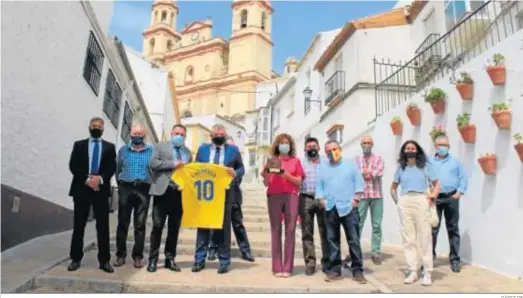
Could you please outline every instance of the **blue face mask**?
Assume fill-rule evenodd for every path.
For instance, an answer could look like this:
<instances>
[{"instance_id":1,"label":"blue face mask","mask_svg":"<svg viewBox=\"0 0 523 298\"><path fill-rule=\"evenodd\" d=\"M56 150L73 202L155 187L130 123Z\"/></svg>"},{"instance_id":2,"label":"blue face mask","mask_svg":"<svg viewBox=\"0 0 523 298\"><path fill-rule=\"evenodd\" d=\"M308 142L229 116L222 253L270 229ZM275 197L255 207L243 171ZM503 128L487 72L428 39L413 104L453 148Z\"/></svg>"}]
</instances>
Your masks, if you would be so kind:
<instances>
[{"instance_id":1,"label":"blue face mask","mask_svg":"<svg viewBox=\"0 0 523 298\"><path fill-rule=\"evenodd\" d=\"M144 138L140 136L131 136L131 140L132 144L137 145L139 145L143 144L143 140Z\"/></svg>"},{"instance_id":2,"label":"blue face mask","mask_svg":"<svg viewBox=\"0 0 523 298\"><path fill-rule=\"evenodd\" d=\"M449 147L443 146L438 146L437 151L438 155L443 156L444 156L448 155L449 149Z\"/></svg>"},{"instance_id":3,"label":"blue face mask","mask_svg":"<svg viewBox=\"0 0 523 298\"><path fill-rule=\"evenodd\" d=\"M278 148L280 153L284 154L288 154L290 150L290 145L288 144L279 144Z\"/></svg>"},{"instance_id":4,"label":"blue face mask","mask_svg":"<svg viewBox=\"0 0 523 298\"><path fill-rule=\"evenodd\" d=\"M172 136L171 141L173 145L177 147L181 147L184 143L184 137L180 135L174 135L176 136Z\"/></svg>"}]
</instances>

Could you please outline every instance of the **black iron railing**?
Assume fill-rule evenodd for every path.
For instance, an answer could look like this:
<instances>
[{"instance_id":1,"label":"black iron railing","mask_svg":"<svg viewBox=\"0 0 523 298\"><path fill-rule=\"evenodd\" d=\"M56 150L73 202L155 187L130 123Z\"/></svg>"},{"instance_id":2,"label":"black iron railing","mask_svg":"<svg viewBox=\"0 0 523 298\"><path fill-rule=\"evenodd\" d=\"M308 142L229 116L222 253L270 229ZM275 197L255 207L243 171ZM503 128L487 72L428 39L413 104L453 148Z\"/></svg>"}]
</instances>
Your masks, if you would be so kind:
<instances>
[{"instance_id":1,"label":"black iron railing","mask_svg":"<svg viewBox=\"0 0 523 298\"><path fill-rule=\"evenodd\" d=\"M343 95L345 92L345 72L340 70L338 70L326 81L325 86L325 105L329 104L335 97L339 95Z\"/></svg>"},{"instance_id":2,"label":"black iron railing","mask_svg":"<svg viewBox=\"0 0 523 298\"><path fill-rule=\"evenodd\" d=\"M473 12L466 15L447 33L437 38L431 34L423 41L416 51L414 58L405 63L393 63L389 61L374 59L374 65L376 117L381 115L408 100L414 95L427 87L433 82L444 77L465 63L476 57L521 29L519 23L518 15L523 9L523 2L517 1L486 1L483 5Z\"/></svg>"}]
</instances>

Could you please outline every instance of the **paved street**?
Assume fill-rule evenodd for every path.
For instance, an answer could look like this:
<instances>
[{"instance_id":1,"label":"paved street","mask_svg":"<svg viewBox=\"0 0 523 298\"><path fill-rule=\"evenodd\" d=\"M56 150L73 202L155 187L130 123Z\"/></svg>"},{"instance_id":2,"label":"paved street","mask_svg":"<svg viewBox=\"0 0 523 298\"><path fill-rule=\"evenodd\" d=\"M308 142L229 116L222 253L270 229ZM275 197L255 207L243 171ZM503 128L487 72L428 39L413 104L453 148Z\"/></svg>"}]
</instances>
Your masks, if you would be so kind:
<instances>
[{"instance_id":1,"label":"paved street","mask_svg":"<svg viewBox=\"0 0 523 298\"><path fill-rule=\"evenodd\" d=\"M144 269L134 269L129 261L124 267L116 268L115 274L108 274L99 270L96 258L96 250L92 249L87 253L80 270L71 273L66 270L67 260L37 275L23 290L34 293L73 293L77 292L140 293L171 293L175 292L196 293L375 293L383 292L406 293L418 292L423 293L523 293L523 282L503 276L475 266L465 265L461 273L457 274L451 272L444 259L436 260L433 287L423 287L419 284L403 285L403 257L401 249L384 244L384 263L379 266L373 265L367 253L365 257L366 274L370 282L365 285L358 285L350 279L350 273L345 271L345 279L332 283L325 283L323 274L319 272L311 277L304 276L301 242L297 234L296 246L295 273L291 278L276 278L271 275L270 254L270 236L262 190L245 190L246 203L244 210L245 223L249 232L253 255L257 258L255 263L249 263L239 259L239 252L233 240L233 267L228 275L216 275L217 262L208 262L205 270L196 274L189 271L193 261L195 230L182 230L180 237L177 260L182 268L181 274L160 269L155 273L149 273ZM6 288L13 289L15 283L23 282L24 270L26 279L30 273L43 268L44 253L30 254L30 248L25 247L25 257L4 264L4 255L2 255L2 293ZM56 249L51 242L44 244L33 243L32 249L46 247L45 251L56 259L60 253L67 258L70 233L64 233L61 242L55 240ZM128 252L132 247L132 230L129 236ZM364 251L369 251L368 243L364 242ZM344 255L347 250L344 244ZM112 227L117 226L112 221Z\"/></svg>"}]
</instances>

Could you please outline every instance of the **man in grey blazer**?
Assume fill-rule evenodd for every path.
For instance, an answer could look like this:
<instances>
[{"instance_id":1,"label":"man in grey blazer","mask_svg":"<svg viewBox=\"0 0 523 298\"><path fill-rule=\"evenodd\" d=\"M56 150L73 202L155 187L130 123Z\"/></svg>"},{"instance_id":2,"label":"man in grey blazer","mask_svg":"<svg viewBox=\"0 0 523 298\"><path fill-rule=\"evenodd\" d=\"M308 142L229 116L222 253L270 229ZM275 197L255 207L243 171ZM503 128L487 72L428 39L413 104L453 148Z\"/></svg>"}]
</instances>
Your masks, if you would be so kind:
<instances>
[{"instance_id":1,"label":"man in grey blazer","mask_svg":"<svg viewBox=\"0 0 523 298\"><path fill-rule=\"evenodd\" d=\"M171 179L172 175L175 170L192 161L192 156L191 152L184 144L186 133L186 127L180 124L175 124L171 132L171 140L166 142L162 142L155 145L150 163L151 177L152 182L149 194L154 197L152 214L153 226L150 238L150 247L148 271L154 273L157 269L157 265L161 240L161 235L168 215L169 218L168 223L167 237L165 245L165 268L175 272L181 272L180 267L175 263L177 245L182 216L183 214L181 193L176 185Z\"/></svg>"}]
</instances>

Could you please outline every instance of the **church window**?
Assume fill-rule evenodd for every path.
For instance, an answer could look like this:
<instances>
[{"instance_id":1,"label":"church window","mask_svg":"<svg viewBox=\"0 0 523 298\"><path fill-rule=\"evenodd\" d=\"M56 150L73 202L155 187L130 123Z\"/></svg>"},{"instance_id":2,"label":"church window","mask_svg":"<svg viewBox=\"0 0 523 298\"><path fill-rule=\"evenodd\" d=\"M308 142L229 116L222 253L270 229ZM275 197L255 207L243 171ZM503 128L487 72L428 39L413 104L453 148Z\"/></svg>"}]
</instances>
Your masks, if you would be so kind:
<instances>
[{"instance_id":1,"label":"church window","mask_svg":"<svg viewBox=\"0 0 523 298\"><path fill-rule=\"evenodd\" d=\"M288 66L286 66L286 73L289 74L290 72L290 67Z\"/></svg>"},{"instance_id":2,"label":"church window","mask_svg":"<svg viewBox=\"0 0 523 298\"><path fill-rule=\"evenodd\" d=\"M183 113L183 118L191 118L192 116L192 114L190 110L185 110Z\"/></svg>"},{"instance_id":3,"label":"church window","mask_svg":"<svg viewBox=\"0 0 523 298\"><path fill-rule=\"evenodd\" d=\"M173 46L172 42L173 41L169 40L167 42L167 50L170 51L172 50Z\"/></svg>"},{"instance_id":4,"label":"church window","mask_svg":"<svg viewBox=\"0 0 523 298\"><path fill-rule=\"evenodd\" d=\"M101 73L103 65L104 57L103 53L100 46L95 37L93 32L91 31L89 36L85 61L84 63L83 76L95 94L98 95L101 78Z\"/></svg>"},{"instance_id":5,"label":"church window","mask_svg":"<svg viewBox=\"0 0 523 298\"><path fill-rule=\"evenodd\" d=\"M171 15L170 22L169 22L172 27L174 24L174 13L171 13Z\"/></svg>"},{"instance_id":6,"label":"church window","mask_svg":"<svg viewBox=\"0 0 523 298\"><path fill-rule=\"evenodd\" d=\"M150 55L154 54L155 50L154 52L155 48L154 50L155 44L155 40L156 39L152 38L149 43L149 55Z\"/></svg>"},{"instance_id":7,"label":"church window","mask_svg":"<svg viewBox=\"0 0 523 298\"><path fill-rule=\"evenodd\" d=\"M103 102L103 111L107 116L110 120L116 129L118 127L118 123L120 111L120 104L122 96L122 91L115 78L113 72L109 69L106 81L104 101Z\"/></svg>"},{"instance_id":8,"label":"church window","mask_svg":"<svg viewBox=\"0 0 523 298\"><path fill-rule=\"evenodd\" d=\"M165 11L163 11L161 17L161 22L165 22L167 18L167 12Z\"/></svg>"},{"instance_id":9,"label":"church window","mask_svg":"<svg viewBox=\"0 0 523 298\"><path fill-rule=\"evenodd\" d=\"M247 10L242 10L241 13L241 19L240 28L246 28L247 26L248 13Z\"/></svg>"},{"instance_id":10,"label":"church window","mask_svg":"<svg viewBox=\"0 0 523 298\"><path fill-rule=\"evenodd\" d=\"M266 26L266 24L267 16L265 12L262 13L261 22L261 29L264 30L265 30Z\"/></svg>"},{"instance_id":11,"label":"church window","mask_svg":"<svg viewBox=\"0 0 523 298\"><path fill-rule=\"evenodd\" d=\"M185 82L192 82L194 78L194 70L193 66L188 66L186 70L185 78Z\"/></svg>"}]
</instances>

